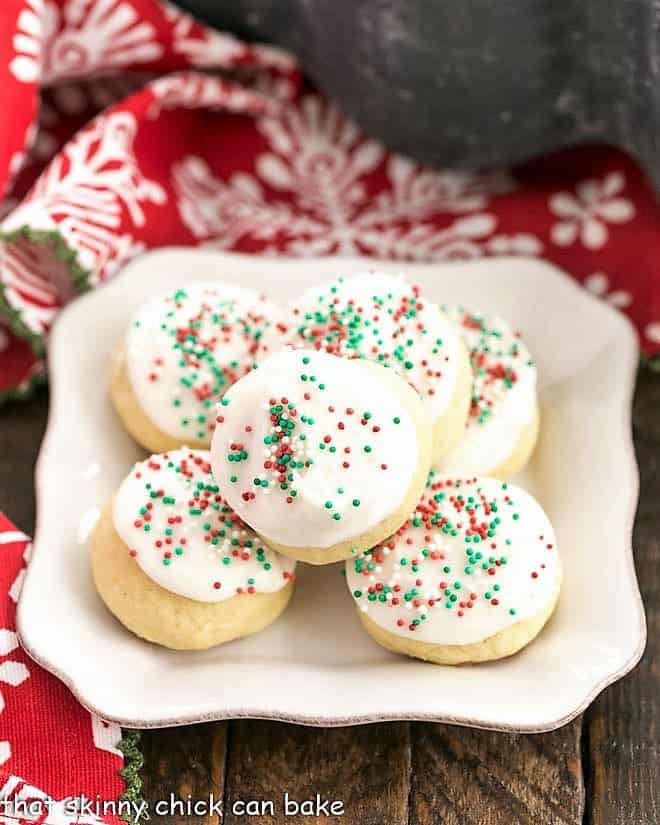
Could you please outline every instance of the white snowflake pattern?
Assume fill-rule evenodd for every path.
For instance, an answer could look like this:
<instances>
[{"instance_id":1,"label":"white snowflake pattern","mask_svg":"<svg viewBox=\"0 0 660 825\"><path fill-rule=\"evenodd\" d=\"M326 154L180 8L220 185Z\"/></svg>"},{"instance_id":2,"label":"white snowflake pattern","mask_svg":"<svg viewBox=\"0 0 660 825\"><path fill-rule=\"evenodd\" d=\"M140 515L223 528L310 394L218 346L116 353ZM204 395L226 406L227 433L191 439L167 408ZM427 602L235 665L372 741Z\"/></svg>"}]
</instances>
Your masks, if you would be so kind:
<instances>
[{"instance_id":1,"label":"white snowflake pattern","mask_svg":"<svg viewBox=\"0 0 660 825\"><path fill-rule=\"evenodd\" d=\"M478 175L458 170L434 171L400 155L391 155L387 162L387 175L392 188L381 193L374 199L370 220L377 222L390 223L397 220L421 221L438 212L459 213L483 209L491 196L511 192L516 186L508 173L500 171Z\"/></svg>"},{"instance_id":2,"label":"white snowflake pattern","mask_svg":"<svg viewBox=\"0 0 660 825\"><path fill-rule=\"evenodd\" d=\"M129 233L118 234L124 210L134 226L141 227L145 222L144 203L163 204L166 199L165 190L156 182L145 178L140 171L133 150L133 143L137 127L135 117L129 112L111 112L98 118L70 142L43 173L26 199L2 224L3 231L9 231L27 225L34 229L49 230L57 228L70 247L77 250L79 263L91 272L93 283L109 276L123 263L142 249Z\"/></svg>"},{"instance_id":3,"label":"white snowflake pattern","mask_svg":"<svg viewBox=\"0 0 660 825\"><path fill-rule=\"evenodd\" d=\"M505 172L480 175L463 172L434 171L399 156L388 156L384 147L366 137L332 105L311 94L299 102L257 119L257 125L270 147L256 158L254 175L242 173L224 181L214 176L202 158L188 157L173 172L181 217L196 237L216 247L229 248L243 238L278 240L266 246L264 253L302 256L363 253L409 260L437 260L498 254L538 254L542 244L531 235L493 236L497 218L484 210L491 196L512 190L514 182ZM385 172L390 188L373 194L373 175ZM444 218L445 226L438 226L438 217ZM274 200L268 190L281 196Z\"/></svg>"},{"instance_id":4,"label":"white snowflake pattern","mask_svg":"<svg viewBox=\"0 0 660 825\"><path fill-rule=\"evenodd\" d=\"M557 192L550 197L549 208L560 220L551 228L551 239L558 246L570 246L579 239L583 246L593 250L602 248L608 240L609 234L607 224L620 224L631 220L634 216L635 212L633 203L620 195L625 187L625 176L619 172L610 172L601 180L589 179L579 182L576 186L575 195L565 191Z\"/></svg>"},{"instance_id":5,"label":"white snowflake pattern","mask_svg":"<svg viewBox=\"0 0 660 825\"><path fill-rule=\"evenodd\" d=\"M203 159L195 156L188 156L173 168L173 183L178 196L178 204L182 220L199 241L212 241L216 248L229 249L245 236L264 241L272 240L280 233L291 235L312 234L319 229L319 224L311 219L297 215L286 203L267 200L262 187L257 179L245 173L234 173L226 182L216 177Z\"/></svg>"},{"instance_id":6,"label":"white snowflake pattern","mask_svg":"<svg viewBox=\"0 0 660 825\"><path fill-rule=\"evenodd\" d=\"M644 333L647 339L651 342L655 344L660 344L660 322L652 322L647 324L645 328Z\"/></svg>"},{"instance_id":7,"label":"white snowflake pattern","mask_svg":"<svg viewBox=\"0 0 660 825\"><path fill-rule=\"evenodd\" d=\"M4 658L0 665L0 683L13 687L17 687L29 678L29 671L23 663L10 658ZM0 628L0 657L8 657L19 647L18 638L15 632L7 628ZM0 545L8 544L25 540L25 536L18 531L6 531L0 535ZM11 742L3 739L0 743L0 766L7 762L12 755ZM4 696L0 690L0 714L4 711L5 705ZM10 598L16 583L17 579L10 590ZM21 569L19 576L23 573ZM1 328L0 332L5 332Z\"/></svg>"},{"instance_id":8,"label":"white snowflake pattern","mask_svg":"<svg viewBox=\"0 0 660 825\"><path fill-rule=\"evenodd\" d=\"M494 256L530 256L532 257L541 255L543 251L543 244L538 237L530 233L521 232L508 235L496 235L488 239L485 245L486 254Z\"/></svg>"},{"instance_id":9,"label":"white snowflake pattern","mask_svg":"<svg viewBox=\"0 0 660 825\"><path fill-rule=\"evenodd\" d=\"M56 230L71 249L76 250L78 264L90 272L90 283L97 283L114 274L124 263L144 249L144 245L135 241L129 226L142 227L146 220L143 206L148 203L160 205L166 201L166 191L157 182L144 178L132 149L138 122L130 112L118 111L101 115L71 140L45 170L22 203L1 222L2 230L9 233L28 226L33 230L49 232ZM55 255L51 244L35 244L24 236L0 245L0 273L5 301L18 312L25 326L35 334L47 334L55 310L73 296L74 288L65 263Z\"/></svg>"},{"instance_id":10,"label":"white snowflake pattern","mask_svg":"<svg viewBox=\"0 0 660 825\"><path fill-rule=\"evenodd\" d=\"M13 40L13 46L15 53L9 64L9 70L18 81L26 83L35 83L41 80L45 57L45 51L46 45L52 42L58 28L60 18L57 6L49 0L27 0L25 8L21 10L17 22L17 28Z\"/></svg>"},{"instance_id":11,"label":"white snowflake pattern","mask_svg":"<svg viewBox=\"0 0 660 825\"><path fill-rule=\"evenodd\" d=\"M246 45L231 34L215 31L198 25L192 15L180 10L170 3L164 2L164 8L165 16L168 21L174 24L172 30L172 42L174 51L186 57L192 66L199 67L226 66L240 60L246 53Z\"/></svg>"},{"instance_id":12,"label":"white snowflake pattern","mask_svg":"<svg viewBox=\"0 0 660 825\"><path fill-rule=\"evenodd\" d=\"M588 276L584 281L585 288L593 295L605 301L614 307L621 309L629 307L632 303L633 298L631 293L624 290L610 290L610 285L608 276L601 272L595 272Z\"/></svg>"},{"instance_id":13,"label":"white snowflake pattern","mask_svg":"<svg viewBox=\"0 0 660 825\"><path fill-rule=\"evenodd\" d=\"M455 219L449 226L439 229L432 224L419 224L404 228L396 227L366 232L362 239L372 252L380 257L391 257L397 259L421 262L430 261L470 260L486 256L537 256L543 251L543 245L537 237L527 233L493 235L497 224L497 218L491 213L477 213Z\"/></svg>"},{"instance_id":14,"label":"white snowflake pattern","mask_svg":"<svg viewBox=\"0 0 660 825\"><path fill-rule=\"evenodd\" d=\"M0 664L0 683L14 687L21 685L30 675L27 667L23 663L10 658L5 658ZM0 628L0 657L9 657L19 646L17 634L14 631L7 628ZM0 692L0 714L5 709L5 701L2 692Z\"/></svg>"},{"instance_id":15,"label":"white snowflake pattern","mask_svg":"<svg viewBox=\"0 0 660 825\"><path fill-rule=\"evenodd\" d=\"M481 257L484 253L482 244L493 231L496 225L496 216L486 213L478 213L453 220L449 226L439 229L433 223L421 223L407 227L393 226L383 228L365 229L360 236L361 243L374 255L378 257L412 261L449 260L471 259Z\"/></svg>"},{"instance_id":16,"label":"white snowflake pattern","mask_svg":"<svg viewBox=\"0 0 660 825\"><path fill-rule=\"evenodd\" d=\"M97 72L118 71L127 65L148 63L157 60L163 54L163 46L158 42L156 30L152 23L141 19L134 6L124 0L71 0L61 7L50 0L27 0L28 7L19 14L17 29L13 44L16 55L10 62L10 70L17 79L24 82L39 82L48 85L61 80L89 76Z\"/></svg>"},{"instance_id":17,"label":"white snowflake pattern","mask_svg":"<svg viewBox=\"0 0 660 825\"><path fill-rule=\"evenodd\" d=\"M0 532L0 546L17 543L18 542L27 541L28 538L25 534L18 530L5 530L4 532Z\"/></svg>"},{"instance_id":18,"label":"white snowflake pattern","mask_svg":"<svg viewBox=\"0 0 660 825\"><path fill-rule=\"evenodd\" d=\"M11 654L19 648L18 636L11 628L0 628L0 679L0 683L16 688L29 678L29 670L23 663L11 658ZM25 534L18 530L11 529L0 532L0 547L25 542L25 548L23 552L23 560L28 561L30 550L30 545ZM9 598L16 603L24 575L24 567L22 567L11 586L9 592ZM3 739L0 743L0 766L6 763L12 755L11 742ZM0 714L4 711L5 705L4 696L0 690ZM0 325L0 333L8 336L4 328ZM0 799L5 799L0 790ZM0 814L0 823L3 818Z\"/></svg>"},{"instance_id":19,"label":"white snowflake pattern","mask_svg":"<svg viewBox=\"0 0 660 825\"><path fill-rule=\"evenodd\" d=\"M27 541L27 537L21 534L13 539L16 541L25 541L26 543L23 552L23 560L24 564L18 572L10 587L8 594L10 598L16 605L22 588L26 571L26 567L29 562L32 552L32 543ZM38 361L30 370L37 368L43 369L43 362ZM4 543L2 540L6 538L9 534L5 533L0 535L0 543Z\"/></svg>"},{"instance_id":20,"label":"white snowflake pattern","mask_svg":"<svg viewBox=\"0 0 660 825\"><path fill-rule=\"evenodd\" d=\"M172 33L173 50L186 58L193 67L204 68L231 67L241 62L249 55L254 55L256 64L261 68L270 67L282 72L290 72L296 69L296 62L288 53L275 47L262 45L249 46L229 33L215 30L199 24L192 15L179 9L167 0L161 0L166 19L173 24Z\"/></svg>"},{"instance_id":21,"label":"white snowflake pattern","mask_svg":"<svg viewBox=\"0 0 660 825\"><path fill-rule=\"evenodd\" d=\"M273 103L264 95L223 78L211 76L196 72L180 72L162 76L148 85L154 99L147 113L154 120L162 111L175 108L212 109L222 109L232 112L253 114L260 114L272 107Z\"/></svg>"}]
</instances>

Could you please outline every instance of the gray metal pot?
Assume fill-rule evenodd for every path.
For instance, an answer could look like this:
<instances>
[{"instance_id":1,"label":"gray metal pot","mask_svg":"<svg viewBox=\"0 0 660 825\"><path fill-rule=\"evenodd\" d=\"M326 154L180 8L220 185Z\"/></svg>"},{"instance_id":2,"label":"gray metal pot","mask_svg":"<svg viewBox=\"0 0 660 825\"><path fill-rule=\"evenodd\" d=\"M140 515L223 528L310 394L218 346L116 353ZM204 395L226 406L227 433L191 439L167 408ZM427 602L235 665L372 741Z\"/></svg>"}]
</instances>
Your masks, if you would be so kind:
<instances>
[{"instance_id":1,"label":"gray metal pot","mask_svg":"<svg viewBox=\"0 0 660 825\"><path fill-rule=\"evenodd\" d=\"M392 148L434 165L472 167L509 165L567 145L596 141L616 144L637 157L660 189L660 8L655 0L556 0L457 0L206 0L179 0L178 4L217 27L249 39L275 43L292 51L314 82L366 131Z\"/></svg>"}]
</instances>

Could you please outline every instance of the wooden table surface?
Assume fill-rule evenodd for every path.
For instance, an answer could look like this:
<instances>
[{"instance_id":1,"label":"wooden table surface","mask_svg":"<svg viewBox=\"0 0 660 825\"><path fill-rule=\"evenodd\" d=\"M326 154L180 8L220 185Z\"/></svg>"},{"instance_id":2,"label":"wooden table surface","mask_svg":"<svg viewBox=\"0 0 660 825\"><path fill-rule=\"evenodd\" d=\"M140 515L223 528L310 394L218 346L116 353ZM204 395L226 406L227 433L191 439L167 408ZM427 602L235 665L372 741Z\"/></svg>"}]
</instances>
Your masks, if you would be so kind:
<instances>
[{"instance_id":1,"label":"wooden table surface","mask_svg":"<svg viewBox=\"0 0 660 825\"><path fill-rule=\"evenodd\" d=\"M224 799L224 825L341 822L345 825L502 825L565 823L595 825L654 825L659 822L660 636L660 377L644 370L639 374L634 413L634 434L641 475L641 495L634 535L636 566L647 611L649 640L645 656L634 672L605 691L581 718L553 733L537 735L498 734L432 723L387 723L336 729L318 729L264 721L234 721L147 732L142 734L144 796L148 800L166 799L171 791L182 798L207 799L210 792ZM46 419L46 392L33 400L0 408L0 507L23 529L31 533L34 522L32 471ZM320 797L344 802L344 816L284 816L282 801L285 790L295 801ZM274 802L275 815L248 816L240 813L241 804L252 800ZM218 817L159 817L152 815L151 822L218 822Z\"/></svg>"}]
</instances>

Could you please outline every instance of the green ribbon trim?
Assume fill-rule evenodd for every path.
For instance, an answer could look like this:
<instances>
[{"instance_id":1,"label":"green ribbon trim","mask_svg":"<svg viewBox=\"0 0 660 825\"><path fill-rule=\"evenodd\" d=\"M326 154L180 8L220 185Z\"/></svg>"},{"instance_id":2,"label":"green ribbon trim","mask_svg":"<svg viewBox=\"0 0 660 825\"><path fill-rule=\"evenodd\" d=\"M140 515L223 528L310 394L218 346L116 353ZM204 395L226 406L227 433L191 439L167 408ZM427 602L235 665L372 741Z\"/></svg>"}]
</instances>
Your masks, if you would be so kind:
<instances>
[{"instance_id":1,"label":"green ribbon trim","mask_svg":"<svg viewBox=\"0 0 660 825\"><path fill-rule=\"evenodd\" d=\"M660 354L650 356L642 353L640 357L640 367L645 368L657 373L660 373Z\"/></svg>"},{"instance_id":2,"label":"green ribbon trim","mask_svg":"<svg viewBox=\"0 0 660 825\"><path fill-rule=\"evenodd\" d=\"M50 244L53 248L56 258L64 263L76 292L81 293L86 291L90 288L89 279L91 273L79 263L77 250L71 248L58 229L44 230L33 229L28 225L24 225L10 232L0 232L0 242L10 243L25 239L35 244L44 246ZM6 298L4 284L0 283L0 313L8 322L11 329L17 336L27 340L37 356L42 357L45 353L45 343L44 336L34 332L24 322L19 312L10 305Z\"/></svg>"},{"instance_id":3,"label":"green ribbon trim","mask_svg":"<svg viewBox=\"0 0 660 825\"><path fill-rule=\"evenodd\" d=\"M142 791L142 780L140 774L144 759L139 746L140 738L140 731L136 730L122 729L122 737L117 747L124 756L124 767L118 772L124 783L124 790L120 797L120 801L131 802L130 807L132 811L143 802ZM130 825L139 825L134 815L125 815L122 810L122 819Z\"/></svg>"}]
</instances>

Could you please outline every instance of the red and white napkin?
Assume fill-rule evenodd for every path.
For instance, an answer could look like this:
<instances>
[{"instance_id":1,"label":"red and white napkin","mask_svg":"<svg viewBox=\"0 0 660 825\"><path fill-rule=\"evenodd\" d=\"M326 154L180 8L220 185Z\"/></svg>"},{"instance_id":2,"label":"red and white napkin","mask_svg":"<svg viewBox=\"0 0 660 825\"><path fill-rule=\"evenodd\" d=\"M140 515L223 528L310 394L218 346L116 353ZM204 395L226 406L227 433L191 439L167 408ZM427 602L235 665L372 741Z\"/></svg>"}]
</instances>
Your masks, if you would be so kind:
<instances>
[{"instance_id":1,"label":"red and white napkin","mask_svg":"<svg viewBox=\"0 0 660 825\"><path fill-rule=\"evenodd\" d=\"M120 823L110 807L103 815L95 820L98 803L109 801L117 803L124 790L124 784L119 774L124 762L119 747L121 728L102 721L85 710L62 683L34 663L20 647L15 630L16 605L30 549L30 540L0 513L0 823L15 825L32 822L47 825L97 825L101 822ZM72 813L75 807L82 813L78 817Z\"/></svg>"}]
</instances>

